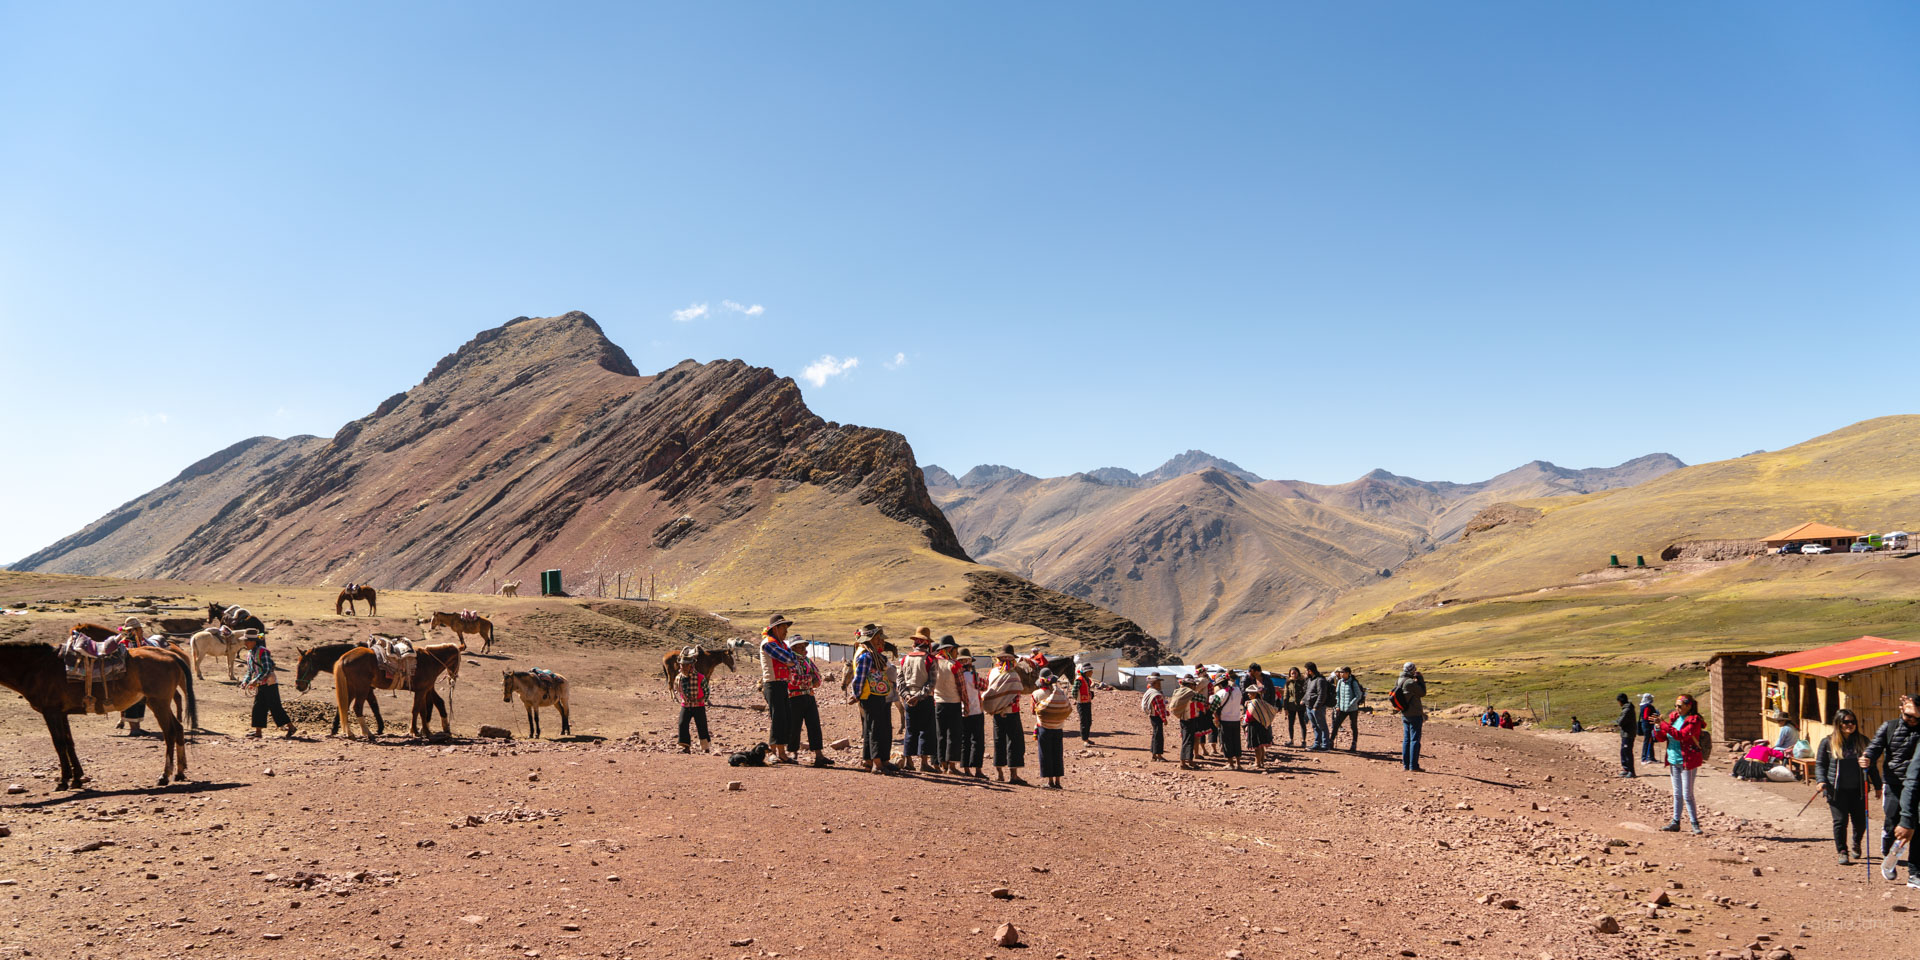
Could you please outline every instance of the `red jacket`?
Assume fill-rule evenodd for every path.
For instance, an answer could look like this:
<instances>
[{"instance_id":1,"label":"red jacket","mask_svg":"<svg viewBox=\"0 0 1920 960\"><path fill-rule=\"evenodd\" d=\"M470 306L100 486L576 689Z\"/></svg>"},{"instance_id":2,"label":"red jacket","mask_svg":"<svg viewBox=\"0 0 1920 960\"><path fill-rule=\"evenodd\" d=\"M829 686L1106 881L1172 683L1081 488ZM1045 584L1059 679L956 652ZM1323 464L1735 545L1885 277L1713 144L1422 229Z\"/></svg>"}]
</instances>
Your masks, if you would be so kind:
<instances>
[{"instance_id":1,"label":"red jacket","mask_svg":"<svg viewBox=\"0 0 1920 960\"><path fill-rule=\"evenodd\" d=\"M1698 768L1705 762L1697 746L1705 732L1705 721L1696 713L1683 717L1678 710L1664 719L1654 721L1653 738L1656 742L1666 742L1671 736L1680 744L1684 769L1690 770ZM1667 763L1668 752L1664 750L1658 752L1661 763Z\"/></svg>"}]
</instances>

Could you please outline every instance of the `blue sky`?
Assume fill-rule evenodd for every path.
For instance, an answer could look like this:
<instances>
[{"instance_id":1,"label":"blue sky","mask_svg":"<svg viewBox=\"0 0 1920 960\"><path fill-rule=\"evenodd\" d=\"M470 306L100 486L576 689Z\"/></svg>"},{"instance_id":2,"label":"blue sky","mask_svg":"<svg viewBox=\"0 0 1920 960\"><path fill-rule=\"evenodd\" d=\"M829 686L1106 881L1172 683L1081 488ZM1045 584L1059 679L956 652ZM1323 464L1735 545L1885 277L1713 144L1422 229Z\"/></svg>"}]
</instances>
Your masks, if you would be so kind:
<instances>
[{"instance_id":1,"label":"blue sky","mask_svg":"<svg viewBox=\"0 0 1920 960\"><path fill-rule=\"evenodd\" d=\"M1111 464L1142 470L1187 447L1205 448L1266 476L1341 482L1376 466L1427 479L1475 480L1536 457L1586 467L1663 449L1694 463L1782 445L1913 405L1881 370L1911 378L1920 253L1920 9L1908 4L479 4L0 4L0 433L11 447L0 561L37 549L240 437L331 432L410 384L470 335L516 316L589 311L643 368L734 356L790 374L840 369L802 387L824 417L903 430L921 458L957 470L988 460L1050 475Z\"/></svg>"}]
</instances>

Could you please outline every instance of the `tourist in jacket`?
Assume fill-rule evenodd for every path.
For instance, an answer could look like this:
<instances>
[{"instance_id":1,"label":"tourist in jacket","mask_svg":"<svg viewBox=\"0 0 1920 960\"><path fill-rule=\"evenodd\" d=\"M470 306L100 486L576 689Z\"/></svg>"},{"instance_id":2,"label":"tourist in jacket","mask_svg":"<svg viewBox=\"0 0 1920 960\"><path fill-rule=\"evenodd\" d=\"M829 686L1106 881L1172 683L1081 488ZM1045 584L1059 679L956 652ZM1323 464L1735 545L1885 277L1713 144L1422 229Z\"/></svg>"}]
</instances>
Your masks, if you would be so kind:
<instances>
[{"instance_id":1,"label":"tourist in jacket","mask_svg":"<svg viewBox=\"0 0 1920 960\"><path fill-rule=\"evenodd\" d=\"M900 685L900 700L904 708L905 734L903 767L908 770L915 769L915 757L920 758L920 769L924 772L934 772L936 763L937 717L933 694L938 666L931 647L932 639L929 628L922 626L912 637L913 647L901 660L899 667Z\"/></svg>"},{"instance_id":2,"label":"tourist in jacket","mask_svg":"<svg viewBox=\"0 0 1920 960\"><path fill-rule=\"evenodd\" d=\"M1013 647L1005 644L995 656L995 664L990 673L982 699L982 710L993 719L995 780L1016 785L1026 785L1020 776L1026 750L1025 734L1020 715L1020 699L1024 692L1024 682ZM1010 769L1011 777L1005 776Z\"/></svg>"},{"instance_id":3,"label":"tourist in jacket","mask_svg":"<svg viewBox=\"0 0 1920 960\"><path fill-rule=\"evenodd\" d=\"M1349 753L1357 751L1359 709L1365 702L1366 692L1349 667L1341 667L1335 673L1333 705L1334 713L1329 735L1329 747L1333 746L1343 722L1348 726L1350 733Z\"/></svg>"},{"instance_id":4,"label":"tourist in jacket","mask_svg":"<svg viewBox=\"0 0 1920 960\"><path fill-rule=\"evenodd\" d=\"M1406 662L1394 687L1392 696L1403 722L1403 769L1412 772L1424 772L1420 764L1423 728L1426 717L1424 710L1424 698L1427 692L1427 686L1423 675L1412 662Z\"/></svg>"},{"instance_id":5,"label":"tourist in jacket","mask_svg":"<svg viewBox=\"0 0 1920 960\"><path fill-rule=\"evenodd\" d=\"M1281 705L1285 715L1290 747L1295 745L1295 729L1297 724L1299 730L1300 744L1306 746L1310 729L1308 723L1304 705L1307 683L1299 667L1291 667L1288 672L1281 694L1282 700Z\"/></svg>"},{"instance_id":6,"label":"tourist in jacket","mask_svg":"<svg viewBox=\"0 0 1920 960\"><path fill-rule=\"evenodd\" d=\"M1655 722L1653 733L1655 741L1665 745L1661 755L1668 767L1673 796L1673 813L1671 821L1661 829L1668 832L1678 832L1684 811L1694 834L1701 834L1694 788L1697 768L1705 761L1698 747L1705 732L1705 721L1699 716L1695 699L1688 695L1680 693L1676 698L1674 711L1667 717Z\"/></svg>"},{"instance_id":7,"label":"tourist in jacket","mask_svg":"<svg viewBox=\"0 0 1920 960\"><path fill-rule=\"evenodd\" d=\"M1095 687L1091 672L1091 664L1083 663L1077 669L1074 684L1074 694L1079 724L1080 736L1084 744L1090 745Z\"/></svg>"},{"instance_id":8,"label":"tourist in jacket","mask_svg":"<svg viewBox=\"0 0 1920 960\"><path fill-rule=\"evenodd\" d=\"M964 709L957 678L958 665L954 655L958 648L952 636L946 635L934 645L933 682L932 692L935 714L936 741L934 757L942 771L949 774L959 774L962 749L962 736L961 727Z\"/></svg>"},{"instance_id":9,"label":"tourist in jacket","mask_svg":"<svg viewBox=\"0 0 1920 960\"><path fill-rule=\"evenodd\" d=\"M773 614L763 632L760 648L763 697L768 707L769 729L767 740L775 755L775 761L785 763L797 762L787 751L793 722L788 699L791 671L797 659L787 642L787 634L793 622L779 614Z\"/></svg>"},{"instance_id":10,"label":"tourist in jacket","mask_svg":"<svg viewBox=\"0 0 1920 960\"><path fill-rule=\"evenodd\" d=\"M1872 739L1862 760L1866 766L1874 766L1884 758L1884 773L1883 831L1881 836L1882 874L1888 880L1898 879L1899 857L1893 855L1894 833L1901 819L1900 803L1904 793L1907 766L1920 742L1920 707L1911 694L1899 697L1900 715L1894 719L1883 723ZM1909 877L1912 877L1912 859L1908 855Z\"/></svg>"},{"instance_id":11,"label":"tourist in jacket","mask_svg":"<svg viewBox=\"0 0 1920 960\"><path fill-rule=\"evenodd\" d=\"M1229 671L1222 679L1211 698L1211 703L1220 734L1221 753L1234 771L1242 770L1242 746L1241 727L1245 714L1245 702L1241 687Z\"/></svg>"},{"instance_id":12,"label":"tourist in jacket","mask_svg":"<svg viewBox=\"0 0 1920 960\"><path fill-rule=\"evenodd\" d=\"M1635 777L1634 762L1634 743L1638 725L1637 712L1627 694L1622 691L1615 696L1621 710L1617 721L1620 737L1621 777L1631 778Z\"/></svg>"},{"instance_id":13,"label":"tourist in jacket","mask_svg":"<svg viewBox=\"0 0 1920 960\"><path fill-rule=\"evenodd\" d=\"M1305 663L1306 685L1303 704L1313 727L1313 742L1308 750L1323 751L1331 749L1331 736L1328 723L1328 711L1333 707L1334 695L1332 684L1318 669L1314 662Z\"/></svg>"},{"instance_id":14,"label":"tourist in jacket","mask_svg":"<svg viewBox=\"0 0 1920 960\"><path fill-rule=\"evenodd\" d=\"M1860 731L1857 716L1849 709L1842 708L1835 713L1833 735L1822 740L1816 754L1815 780L1829 805L1840 866L1851 866L1854 858L1863 856L1862 847L1867 825L1866 791L1869 783L1878 799L1882 792L1878 768L1869 763L1863 764L1869 741ZM1851 857L1846 839L1851 824Z\"/></svg>"},{"instance_id":15,"label":"tourist in jacket","mask_svg":"<svg viewBox=\"0 0 1920 960\"><path fill-rule=\"evenodd\" d=\"M892 713L890 698L893 687L883 646L886 642L884 628L874 624L866 624L859 632L862 645L855 659L850 701L858 704L861 710L863 743L863 766L875 775L895 771L890 759L892 740Z\"/></svg>"},{"instance_id":16,"label":"tourist in jacket","mask_svg":"<svg viewBox=\"0 0 1920 960\"><path fill-rule=\"evenodd\" d=\"M789 649L795 654L796 660L789 670L788 701L791 720L787 745L791 755L799 752L803 726L806 734L807 749L813 754L811 766L822 767L833 765L833 761L823 755L821 721L815 691L821 683L821 674L808 655L806 639L796 636L788 642Z\"/></svg>"},{"instance_id":17,"label":"tourist in jacket","mask_svg":"<svg viewBox=\"0 0 1920 960\"><path fill-rule=\"evenodd\" d=\"M1150 761L1164 761L1164 744L1165 724L1169 716L1168 700L1162 691L1162 677L1157 673L1150 676L1148 680L1148 690L1143 694L1141 707L1150 724Z\"/></svg>"},{"instance_id":18,"label":"tourist in jacket","mask_svg":"<svg viewBox=\"0 0 1920 960\"><path fill-rule=\"evenodd\" d=\"M692 728L697 728L702 752L712 754L712 747L707 712L707 678L699 673L697 667L698 647L688 647L682 651L674 687L674 696L680 707L677 724L677 740L681 753L690 753Z\"/></svg>"},{"instance_id":19,"label":"tourist in jacket","mask_svg":"<svg viewBox=\"0 0 1920 960\"><path fill-rule=\"evenodd\" d=\"M243 635L242 665L244 672L241 686L254 693L249 738L261 738L269 716L275 724L284 727L286 739L295 734L295 727L282 704L274 661L263 636L251 631Z\"/></svg>"},{"instance_id":20,"label":"tourist in jacket","mask_svg":"<svg viewBox=\"0 0 1920 960\"><path fill-rule=\"evenodd\" d=\"M972 653L967 649L960 649L955 658L955 679L961 698L960 772L963 776L984 780L985 720L981 697L988 683L978 675Z\"/></svg>"}]
</instances>

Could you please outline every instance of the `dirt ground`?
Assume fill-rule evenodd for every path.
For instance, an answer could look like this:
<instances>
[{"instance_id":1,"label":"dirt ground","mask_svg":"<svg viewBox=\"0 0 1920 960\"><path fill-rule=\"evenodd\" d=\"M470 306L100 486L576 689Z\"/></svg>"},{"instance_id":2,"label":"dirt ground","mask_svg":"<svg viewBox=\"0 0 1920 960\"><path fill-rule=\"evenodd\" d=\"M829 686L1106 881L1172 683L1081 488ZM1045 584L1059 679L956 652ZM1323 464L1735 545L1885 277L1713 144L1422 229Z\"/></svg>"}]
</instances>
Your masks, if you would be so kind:
<instances>
[{"instance_id":1,"label":"dirt ground","mask_svg":"<svg viewBox=\"0 0 1920 960\"><path fill-rule=\"evenodd\" d=\"M454 739L346 741L305 723L296 739L243 740L246 696L217 669L197 685L203 727L191 746L191 782L157 790L159 740L121 736L110 717L75 718L91 791L53 793L57 765L39 717L0 693L0 781L25 791L0 797L0 957L1049 957L1234 957L1672 958L1709 956L1892 957L1908 955L1920 894L1834 861L1822 809L1794 819L1780 796L1735 803L1732 780L1704 788L1706 837L1657 832L1667 813L1665 779L1618 780L1607 756L1586 739L1431 722L1425 775L1398 769L1399 721L1369 717L1356 754L1285 750L1269 771L1186 773L1148 761L1136 694L1117 691L1098 700L1093 748L1070 747L1063 793L933 776L876 777L840 766L733 769L720 757L678 755L656 648L550 638L522 619L489 657L469 651L454 696ZM480 722L526 731L522 708L500 702L497 669L553 668L573 681L573 738L540 742L476 740ZM746 665L716 675L715 733L722 749L754 743L764 723ZM293 634L365 628L331 621L328 611L275 631L275 656L290 670ZM828 738L858 735L854 709L828 697L823 706ZM990 940L999 923L1015 924L1024 947L999 949ZM312 692L289 703L332 703L329 680ZM382 698L387 718L404 728L405 702ZM1601 916L1616 918L1619 933L1596 931Z\"/></svg>"}]
</instances>

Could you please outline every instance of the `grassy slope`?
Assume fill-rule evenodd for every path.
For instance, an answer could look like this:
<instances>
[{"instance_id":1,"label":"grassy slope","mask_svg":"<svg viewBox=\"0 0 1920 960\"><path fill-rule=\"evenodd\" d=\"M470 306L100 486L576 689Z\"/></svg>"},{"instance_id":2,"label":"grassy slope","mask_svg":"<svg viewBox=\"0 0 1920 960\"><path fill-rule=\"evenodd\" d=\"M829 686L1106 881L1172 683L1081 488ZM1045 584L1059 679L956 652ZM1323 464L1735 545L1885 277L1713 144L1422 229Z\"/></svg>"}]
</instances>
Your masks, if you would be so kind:
<instances>
[{"instance_id":1,"label":"grassy slope","mask_svg":"<svg viewBox=\"0 0 1920 960\"><path fill-rule=\"evenodd\" d=\"M1867 421L1782 451L1687 468L1633 488L1582 497L1530 501L1546 514L1530 525L1497 527L1410 564L1391 580L1347 596L1314 625L1323 638L1264 658L1271 663L1352 661L1361 670L1415 660L1429 666L1441 704L1478 703L1491 694L1499 707L1519 707L1531 692L1536 709L1551 691L1557 723L1571 711L1590 723L1609 720L1613 692L1705 690L1704 660L1716 650L1797 650L1867 634L1920 636L1920 560L1888 556L1766 557L1724 563L1676 564L1611 580L1597 572L1610 553L1653 556L1675 540L1761 536L1805 519L1821 520L1865 531L1910 528L1920 519L1920 476L1908 468L1920 455L1920 417L1893 417ZM1388 614L1394 605L1421 597L1449 599L1449 605Z\"/></svg>"}]
</instances>

